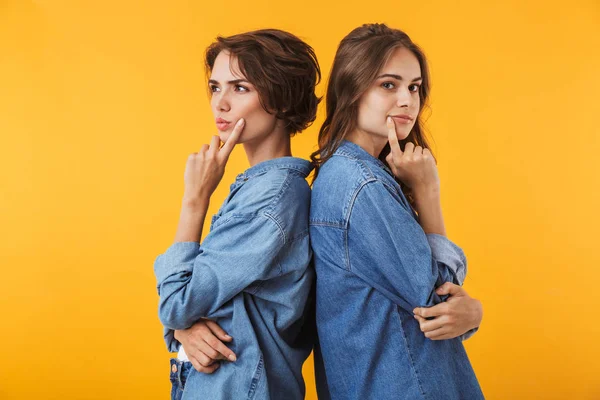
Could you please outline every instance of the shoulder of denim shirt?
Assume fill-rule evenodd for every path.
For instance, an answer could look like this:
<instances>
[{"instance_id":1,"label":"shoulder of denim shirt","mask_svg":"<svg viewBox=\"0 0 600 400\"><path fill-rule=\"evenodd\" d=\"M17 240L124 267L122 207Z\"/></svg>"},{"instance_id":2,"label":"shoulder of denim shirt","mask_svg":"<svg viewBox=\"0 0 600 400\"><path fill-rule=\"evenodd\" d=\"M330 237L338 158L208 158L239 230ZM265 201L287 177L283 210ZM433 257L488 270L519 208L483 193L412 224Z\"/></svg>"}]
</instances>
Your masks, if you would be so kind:
<instances>
[{"instance_id":1,"label":"shoulder of denim shirt","mask_svg":"<svg viewBox=\"0 0 600 400\"><path fill-rule=\"evenodd\" d=\"M231 216L251 218L257 216L265 216L276 222L284 236L284 242L293 241L296 237L308 234L308 214L310 202L310 187L306 179L312 168L312 164L306 160L294 157L281 157L257 164L237 176L231 188L235 193L222 211L225 217L227 213Z\"/></svg>"},{"instance_id":2,"label":"shoulder of denim shirt","mask_svg":"<svg viewBox=\"0 0 600 400\"><path fill-rule=\"evenodd\" d=\"M400 188L393 176L390 169L381 161L374 157L361 147L354 143L344 140L333 156L322 165L312 188L310 222L311 226L328 226L342 228L347 227L352 208L357 195L364 186L370 183L378 183L383 185L394 197Z\"/></svg>"}]
</instances>

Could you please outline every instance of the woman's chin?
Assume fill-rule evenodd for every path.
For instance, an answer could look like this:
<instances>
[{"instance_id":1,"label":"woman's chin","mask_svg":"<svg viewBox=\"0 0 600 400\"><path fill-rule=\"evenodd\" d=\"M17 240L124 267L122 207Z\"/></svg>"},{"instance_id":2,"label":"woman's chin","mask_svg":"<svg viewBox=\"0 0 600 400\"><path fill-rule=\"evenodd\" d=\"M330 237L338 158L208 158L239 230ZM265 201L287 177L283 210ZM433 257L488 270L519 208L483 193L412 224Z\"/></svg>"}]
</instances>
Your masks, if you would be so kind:
<instances>
[{"instance_id":1,"label":"woman's chin","mask_svg":"<svg viewBox=\"0 0 600 400\"><path fill-rule=\"evenodd\" d=\"M409 135L411 131L411 129L396 129L396 131L397 137L399 141L405 140Z\"/></svg>"},{"instance_id":2,"label":"woman's chin","mask_svg":"<svg viewBox=\"0 0 600 400\"><path fill-rule=\"evenodd\" d=\"M230 130L223 131L219 131L218 134L218 135L220 139L223 143L227 141L227 140L230 136L232 132L231 128ZM244 138L243 131L242 133L238 139L237 144L240 144L244 142Z\"/></svg>"},{"instance_id":3,"label":"woman's chin","mask_svg":"<svg viewBox=\"0 0 600 400\"><path fill-rule=\"evenodd\" d=\"M398 140L401 141L407 139L410 133L411 132L408 132L404 133L399 133L398 136Z\"/></svg>"}]
</instances>

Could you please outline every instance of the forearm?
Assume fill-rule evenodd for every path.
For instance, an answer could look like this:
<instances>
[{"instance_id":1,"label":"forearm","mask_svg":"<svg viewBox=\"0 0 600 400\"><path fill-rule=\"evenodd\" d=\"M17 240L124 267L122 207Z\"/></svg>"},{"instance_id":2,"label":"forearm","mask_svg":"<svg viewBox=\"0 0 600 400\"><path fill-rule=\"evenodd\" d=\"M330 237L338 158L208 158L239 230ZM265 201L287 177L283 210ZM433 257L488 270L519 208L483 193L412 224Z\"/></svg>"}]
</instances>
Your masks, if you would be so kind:
<instances>
[{"instance_id":1,"label":"forearm","mask_svg":"<svg viewBox=\"0 0 600 400\"><path fill-rule=\"evenodd\" d=\"M198 292L202 293L206 290L201 283L205 283L205 279L195 279L194 266L200 252L200 246L198 242L192 241L177 242L170 246L168 250L156 259L154 269L158 285L159 301L158 310L159 318L164 327L168 329L186 329L202 316L206 304L191 300ZM208 296L197 296L201 300L209 300Z\"/></svg>"},{"instance_id":2,"label":"forearm","mask_svg":"<svg viewBox=\"0 0 600 400\"><path fill-rule=\"evenodd\" d=\"M446 237L446 232L442 212L439 187L431 188L422 187L424 188L415 188L413 191L416 209L419 217L419 223L426 234L438 234Z\"/></svg>"},{"instance_id":3,"label":"forearm","mask_svg":"<svg viewBox=\"0 0 600 400\"><path fill-rule=\"evenodd\" d=\"M173 335L174 339L178 341L180 343L182 343L185 338L185 336L184 335L188 332L185 330L173 330Z\"/></svg>"},{"instance_id":4,"label":"forearm","mask_svg":"<svg viewBox=\"0 0 600 400\"><path fill-rule=\"evenodd\" d=\"M209 201L210 197L206 196L199 198L192 199L184 197L181 210L179 222L174 242L199 242L202 235L202 230L208 209Z\"/></svg>"}]
</instances>

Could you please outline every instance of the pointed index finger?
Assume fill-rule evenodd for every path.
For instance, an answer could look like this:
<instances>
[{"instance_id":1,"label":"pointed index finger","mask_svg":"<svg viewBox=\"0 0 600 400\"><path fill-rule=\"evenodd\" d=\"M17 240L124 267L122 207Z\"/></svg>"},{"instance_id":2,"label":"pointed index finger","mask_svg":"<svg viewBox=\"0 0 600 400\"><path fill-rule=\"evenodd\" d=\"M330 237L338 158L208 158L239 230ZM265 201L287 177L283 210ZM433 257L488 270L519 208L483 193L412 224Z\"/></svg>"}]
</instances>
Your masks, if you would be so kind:
<instances>
[{"instance_id":1,"label":"pointed index finger","mask_svg":"<svg viewBox=\"0 0 600 400\"><path fill-rule=\"evenodd\" d=\"M391 152L393 157L397 160L401 157L403 153L400 147L399 142L397 136L395 124L391 117L387 117L386 123L388 130L388 140L390 144Z\"/></svg>"},{"instance_id":2,"label":"pointed index finger","mask_svg":"<svg viewBox=\"0 0 600 400\"><path fill-rule=\"evenodd\" d=\"M220 154L226 158L228 158L234 147L237 143L245 124L244 118L237 121L232 132L229 136L226 141L223 145L220 150Z\"/></svg>"}]
</instances>

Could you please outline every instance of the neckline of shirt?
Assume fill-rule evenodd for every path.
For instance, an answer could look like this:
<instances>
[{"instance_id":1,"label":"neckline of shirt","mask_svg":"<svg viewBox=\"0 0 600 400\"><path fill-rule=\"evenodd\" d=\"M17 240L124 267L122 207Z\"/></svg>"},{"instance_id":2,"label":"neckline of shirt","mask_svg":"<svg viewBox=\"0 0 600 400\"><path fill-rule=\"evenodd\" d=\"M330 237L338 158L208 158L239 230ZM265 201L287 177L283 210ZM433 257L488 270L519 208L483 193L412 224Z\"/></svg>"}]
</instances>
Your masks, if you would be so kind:
<instances>
[{"instance_id":1,"label":"neckline of shirt","mask_svg":"<svg viewBox=\"0 0 600 400\"><path fill-rule=\"evenodd\" d=\"M393 176L392 172L388 166L379 159L375 157L369 153L363 148L357 144L350 141L344 139L339 147L334 154L343 154L351 157L356 159L368 161L374 163L378 166L383 169L389 174Z\"/></svg>"},{"instance_id":2,"label":"neckline of shirt","mask_svg":"<svg viewBox=\"0 0 600 400\"><path fill-rule=\"evenodd\" d=\"M264 161L249 168L237 176L235 180L246 180L272 169L292 169L301 173L305 178L309 174L313 167L309 161L301 158L290 156L280 157Z\"/></svg>"}]
</instances>

